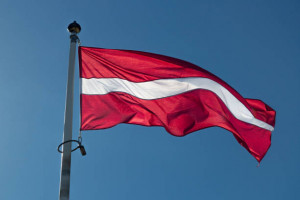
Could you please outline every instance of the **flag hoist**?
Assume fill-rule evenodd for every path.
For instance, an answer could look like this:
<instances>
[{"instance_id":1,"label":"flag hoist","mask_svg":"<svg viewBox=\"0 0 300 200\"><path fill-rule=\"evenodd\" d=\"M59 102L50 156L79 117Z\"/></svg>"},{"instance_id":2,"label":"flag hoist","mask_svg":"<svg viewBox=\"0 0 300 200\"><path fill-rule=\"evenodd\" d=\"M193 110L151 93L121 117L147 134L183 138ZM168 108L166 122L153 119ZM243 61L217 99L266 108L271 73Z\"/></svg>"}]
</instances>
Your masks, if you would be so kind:
<instances>
[{"instance_id":1,"label":"flag hoist","mask_svg":"<svg viewBox=\"0 0 300 200\"><path fill-rule=\"evenodd\" d=\"M72 127L73 109L74 79L75 63L76 49L76 45L79 40L77 35L81 30L80 25L75 21L68 26L68 30L70 33L70 47L69 60L68 75L66 95L65 114L64 122L63 143L63 147L61 161L61 170L60 185L59 200L69 200L70 182L70 175L71 159L72 143L68 141L72 141Z\"/></svg>"}]
</instances>

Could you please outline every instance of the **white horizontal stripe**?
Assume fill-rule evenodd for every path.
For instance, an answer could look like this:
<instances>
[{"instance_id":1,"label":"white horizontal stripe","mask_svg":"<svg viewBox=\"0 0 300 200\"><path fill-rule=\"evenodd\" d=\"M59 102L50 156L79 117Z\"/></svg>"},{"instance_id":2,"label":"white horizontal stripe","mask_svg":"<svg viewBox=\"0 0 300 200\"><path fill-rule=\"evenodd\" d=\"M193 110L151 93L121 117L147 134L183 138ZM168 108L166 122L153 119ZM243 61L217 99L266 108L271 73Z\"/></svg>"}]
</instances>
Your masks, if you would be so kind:
<instances>
[{"instance_id":1,"label":"white horizontal stripe","mask_svg":"<svg viewBox=\"0 0 300 200\"><path fill-rule=\"evenodd\" d=\"M255 118L252 114L235 96L231 94L228 90L218 83L210 79L198 77L189 77L187 78L163 79L145 82L130 82L130 81L117 78L93 78L89 79L81 78L82 88L82 94L93 95L102 95L107 94L111 92L123 92L129 94L138 98L147 100L156 99L172 96L189 91L197 89L202 89L209 90L216 94L220 98L235 117L240 120L257 126L268 130L273 131L274 129L272 126L260 120Z\"/></svg>"}]
</instances>

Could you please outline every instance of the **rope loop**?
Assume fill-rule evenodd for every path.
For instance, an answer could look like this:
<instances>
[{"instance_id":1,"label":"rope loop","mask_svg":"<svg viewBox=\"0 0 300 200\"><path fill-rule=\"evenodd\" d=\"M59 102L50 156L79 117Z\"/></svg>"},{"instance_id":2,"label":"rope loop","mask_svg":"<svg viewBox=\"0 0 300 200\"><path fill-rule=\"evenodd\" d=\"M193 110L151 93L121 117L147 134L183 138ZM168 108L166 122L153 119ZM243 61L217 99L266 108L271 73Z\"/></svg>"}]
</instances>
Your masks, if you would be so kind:
<instances>
[{"instance_id":1,"label":"rope loop","mask_svg":"<svg viewBox=\"0 0 300 200\"><path fill-rule=\"evenodd\" d=\"M79 148L83 157L84 155L85 157L86 153L85 149L83 145L81 145L82 139L81 137L78 137L78 140L69 140L64 142L59 145L57 149L59 153L63 153L64 152L59 149L63 146L63 145L67 143L74 142L78 144L78 146L70 151L72 152L78 149Z\"/></svg>"}]
</instances>

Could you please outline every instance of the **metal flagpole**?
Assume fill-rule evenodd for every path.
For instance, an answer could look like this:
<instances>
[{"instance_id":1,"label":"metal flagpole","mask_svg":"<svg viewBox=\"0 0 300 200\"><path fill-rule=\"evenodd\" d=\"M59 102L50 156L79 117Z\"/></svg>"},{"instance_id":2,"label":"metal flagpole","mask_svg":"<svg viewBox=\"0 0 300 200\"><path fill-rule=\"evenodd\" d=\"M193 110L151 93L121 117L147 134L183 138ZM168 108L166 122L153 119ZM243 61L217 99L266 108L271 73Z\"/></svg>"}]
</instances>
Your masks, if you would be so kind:
<instances>
[{"instance_id":1,"label":"metal flagpole","mask_svg":"<svg viewBox=\"0 0 300 200\"><path fill-rule=\"evenodd\" d=\"M73 108L74 84L75 59L76 53L76 44L79 39L77 35L81 29L80 25L75 21L69 25L68 29L70 33L70 37L71 41L70 46L69 60L68 75L67 88L66 95L65 114L64 125L63 142L72 140L72 130ZM61 164L61 170L60 185L59 200L69 200L70 182L71 155L72 142L68 142L63 145Z\"/></svg>"}]
</instances>

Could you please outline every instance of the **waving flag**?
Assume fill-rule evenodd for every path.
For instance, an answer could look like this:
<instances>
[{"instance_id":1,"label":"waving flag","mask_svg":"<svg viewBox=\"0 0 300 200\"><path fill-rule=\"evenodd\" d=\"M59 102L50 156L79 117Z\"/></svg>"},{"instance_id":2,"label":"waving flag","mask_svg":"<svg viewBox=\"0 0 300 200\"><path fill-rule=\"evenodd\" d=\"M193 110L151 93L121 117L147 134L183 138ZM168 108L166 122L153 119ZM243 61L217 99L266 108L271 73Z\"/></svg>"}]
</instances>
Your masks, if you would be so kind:
<instances>
[{"instance_id":1,"label":"waving flag","mask_svg":"<svg viewBox=\"0 0 300 200\"><path fill-rule=\"evenodd\" d=\"M182 136L201 129L214 126L222 127L232 132L237 141L243 146L260 162L271 145L271 132L274 128L275 122L275 111L260 100L245 99L226 83L211 73L195 65L182 60L161 55L137 51L105 49L86 47L79 47L81 89L81 130L92 130L108 128L121 123L135 124L147 126L162 126L171 134L175 136Z\"/></svg>"}]
</instances>

